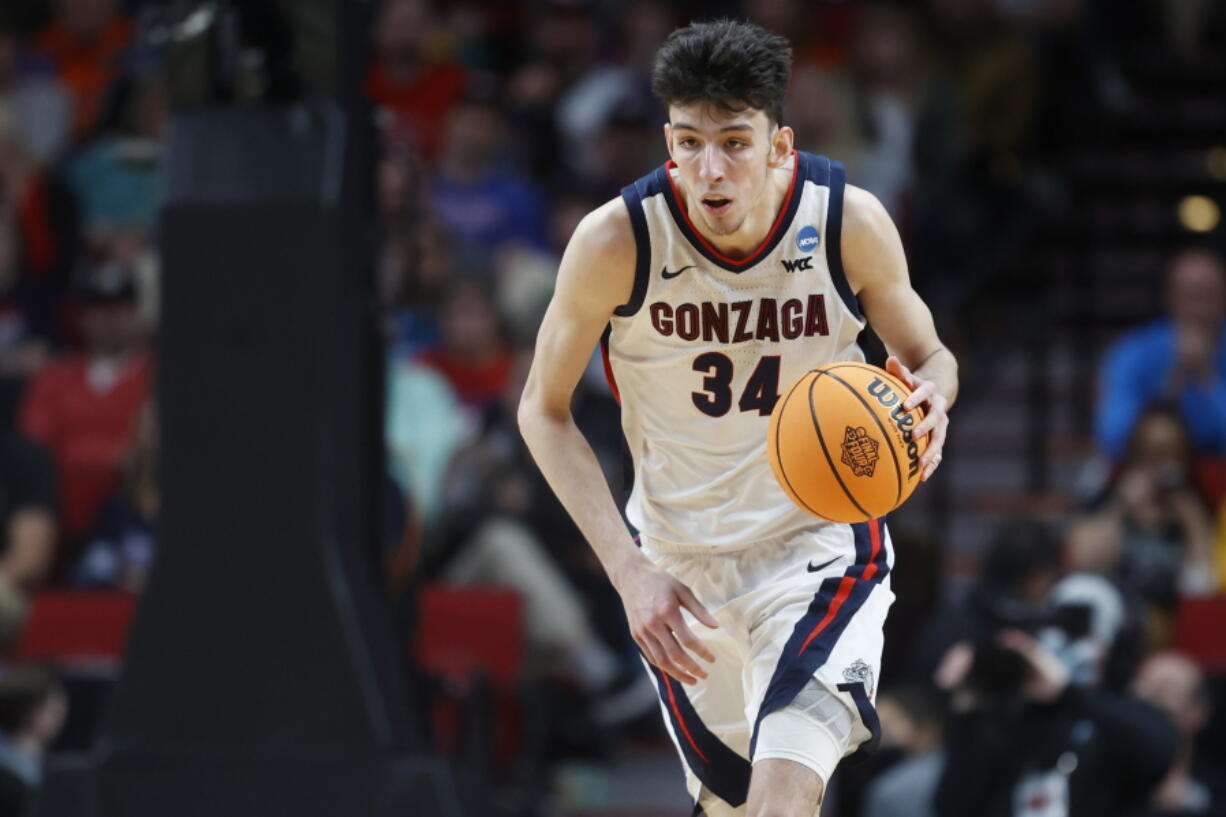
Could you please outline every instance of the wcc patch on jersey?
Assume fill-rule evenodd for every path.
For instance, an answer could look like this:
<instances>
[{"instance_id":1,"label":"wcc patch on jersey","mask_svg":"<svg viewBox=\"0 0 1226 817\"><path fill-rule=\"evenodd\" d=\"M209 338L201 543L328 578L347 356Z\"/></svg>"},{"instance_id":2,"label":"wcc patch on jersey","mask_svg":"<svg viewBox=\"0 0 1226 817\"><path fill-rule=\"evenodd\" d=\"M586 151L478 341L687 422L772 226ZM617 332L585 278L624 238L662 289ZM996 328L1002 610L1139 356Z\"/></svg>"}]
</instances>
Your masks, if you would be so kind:
<instances>
[{"instance_id":1,"label":"wcc patch on jersey","mask_svg":"<svg viewBox=\"0 0 1226 817\"><path fill-rule=\"evenodd\" d=\"M623 430L634 465L634 486L627 508L628 519L641 532L659 541L704 543L714 546L746 544L781 537L815 523L778 488L764 451L768 418L780 393L805 372L823 363L865 359L855 340L865 324L843 270L840 243L845 175L840 163L796 150L790 163L791 183L770 233L753 253L743 259L728 258L706 240L690 221L676 183L673 162L659 168L622 190L637 245L636 275L630 301L615 310L604 340L606 370L622 405ZM847 455L864 468L871 468L872 452L858 439L848 440Z\"/></svg>"}]
</instances>

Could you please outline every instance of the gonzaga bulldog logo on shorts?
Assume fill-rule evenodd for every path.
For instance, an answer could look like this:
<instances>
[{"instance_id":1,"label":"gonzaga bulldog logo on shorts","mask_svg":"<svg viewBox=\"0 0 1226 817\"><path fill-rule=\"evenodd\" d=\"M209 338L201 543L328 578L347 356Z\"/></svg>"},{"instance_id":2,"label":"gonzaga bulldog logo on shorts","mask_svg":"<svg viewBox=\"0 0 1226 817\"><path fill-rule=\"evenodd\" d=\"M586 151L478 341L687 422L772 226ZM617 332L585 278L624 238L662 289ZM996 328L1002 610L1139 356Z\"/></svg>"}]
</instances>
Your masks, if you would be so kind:
<instances>
[{"instance_id":1,"label":"gonzaga bulldog logo on shorts","mask_svg":"<svg viewBox=\"0 0 1226 817\"><path fill-rule=\"evenodd\" d=\"M854 475L872 477L879 457L879 442L868 435L865 427L855 427L847 426L845 430L845 436L842 446L841 462L851 468Z\"/></svg>"},{"instance_id":2,"label":"gonzaga bulldog logo on shorts","mask_svg":"<svg viewBox=\"0 0 1226 817\"><path fill-rule=\"evenodd\" d=\"M873 693L873 672L871 666L861 659L856 659L852 664L845 668L843 674L844 678L847 683L862 683L866 692L871 698Z\"/></svg>"}]
</instances>

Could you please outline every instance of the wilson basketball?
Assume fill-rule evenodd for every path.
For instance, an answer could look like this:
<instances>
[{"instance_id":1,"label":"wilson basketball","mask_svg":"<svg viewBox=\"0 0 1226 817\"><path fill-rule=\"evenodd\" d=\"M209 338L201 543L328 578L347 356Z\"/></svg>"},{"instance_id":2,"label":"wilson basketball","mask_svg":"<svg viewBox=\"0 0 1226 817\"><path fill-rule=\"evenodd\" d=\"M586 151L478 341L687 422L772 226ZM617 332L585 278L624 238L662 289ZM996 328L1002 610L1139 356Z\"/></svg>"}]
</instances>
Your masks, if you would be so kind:
<instances>
[{"instance_id":1,"label":"wilson basketball","mask_svg":"<svg viewBox=\"0 0 1226 817\"><path fill-rule=\"evenodd\" d=\"M925 415L920 406L908 411L901 406L912 390L901 381L877 366L856 362L838 362L819 367L803 375L780 398L771 416L766 447L774 474L783 490L802 509L825 520L837 522L859 522L883 516L903 503L918 485L922 471L919 461L928 440L913 441L911 431Z\"/></svg>"}]
</instances>

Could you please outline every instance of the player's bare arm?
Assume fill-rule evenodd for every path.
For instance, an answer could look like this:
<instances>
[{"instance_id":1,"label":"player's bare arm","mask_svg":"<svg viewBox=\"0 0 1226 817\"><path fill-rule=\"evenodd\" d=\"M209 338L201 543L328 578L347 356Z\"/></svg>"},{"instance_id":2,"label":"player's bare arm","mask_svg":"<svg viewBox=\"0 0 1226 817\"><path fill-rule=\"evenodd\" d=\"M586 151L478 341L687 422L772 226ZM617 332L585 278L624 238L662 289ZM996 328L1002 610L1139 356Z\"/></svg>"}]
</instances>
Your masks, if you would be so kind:
<instances>
[{"instance_id":1,"label":"player's bare arm","mask_svg":"<svg viewBox=\"0 0 1226 817\"><path fill-rule=\"evenodd\" d=\"M940 464L948 425L947 411L956 398L958 387L956 359L938 337L930 310L911 286L904 251L897 229L882 204L865 190L848 185L845 189L842 254L846 275L867 319L890 353L886 368L915 390L905 404L907 409L923 404L926 414L914 431L917 438L930 434L927 448L921 460L923 469L922 479L928 479Z\"/></svg>"},{"instance_id":2,"label":"player's bare arm","mask_svg":"<svg viewBox=\"0 0 1226 817\"><path fill-rule=\"evenodd\" d=\"M630 299L634 279L635 242L628 214L621 199L616 199L592 212L580 223L562 258L554 295L539 330L534 359L518 411L519 428L540 470L595 552L622 599L632 634L647 660L683 683L692 684L708 675L689 652L713 662L714 656L703 646L684 621L680 608L687 608L700 622L715 629L718 625L687 587L653 564L636 547L617 508L592 449L575 424L571 412L572 394L614 309Z\"/></svg>"}]
</instances>

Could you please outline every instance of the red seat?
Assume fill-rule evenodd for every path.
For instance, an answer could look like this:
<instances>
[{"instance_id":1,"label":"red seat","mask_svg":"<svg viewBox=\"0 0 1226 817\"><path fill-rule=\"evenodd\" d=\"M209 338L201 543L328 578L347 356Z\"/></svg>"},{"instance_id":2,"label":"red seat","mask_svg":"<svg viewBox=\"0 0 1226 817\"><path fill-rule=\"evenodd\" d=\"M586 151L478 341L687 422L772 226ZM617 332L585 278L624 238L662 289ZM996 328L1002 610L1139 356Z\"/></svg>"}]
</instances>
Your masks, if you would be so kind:
<instances>
[{"instance_id":1,"label":"red seat","mask_svg":"<svg viewBox=\"0 0 1226 817\"><path fill-rule=\"evenodd\" d=\"M417 652L420 665L435 674L458 680L469 678L476 670L483 671L498 687L512 687L519 677L523 662L522 601L517 593L500 587L476 586L456 587L434 583L424 588L420 596L420 614Z\"/></svg>"},{"instance_id":2,"label":"red seat","mask_svg":"<svg viewBox=\"0 0 1226 817\"><path fill-rule=\"evenodd\" d=\"M31 599L26 626L13 656L18 659L69 662L98 659L119 659L122 655L137 602L136 596L127 593L99 592L44 591L35 594Z\"/></svg>"},{"instance_id":3,"label":"red seat","mask_svg":"<svg viewBox=\"0 0 1226 817\"><path fill-rule=\"evenodd\" d=\"M1226 675L1226 639L1222 636L1226 627L1226 594L1204 598L1185 598L1180 603L1177 622L1176 639L1178 648L1192 656L1209 673Z\"/></svg>"},{"instance_id":4,"label":"red seat","mask_svg":"<svg viewBox=\"0 0 1226 817\"><path fill-rule=\"evenodd\" d=\"M520 752L522 739L519 685L524 653L522 600L516 592L492 586L453 586L438 584L426 586L420 595L417 661L430 675L446 681L442 695L431 703L430 714L436 750L455 759L465 753L481 755L480 762L502 761L505 765ZM465 728L463 711L482 711L486 705L491 722ZM488 749L477 747L475 743L487 743Z\"/></svg>"},{"instance_id":5,"label":"red seat","mask_svg":"<svg viewBox=\"0 0 1226 817\"><path fill-rule=\"evenodd\" d=\"M1213 458L1199 460L1195 465L1195 478L1198 486L1207 500L1215 507L1226 501L1226 458Z\"/></svg>"}]
</instances>

